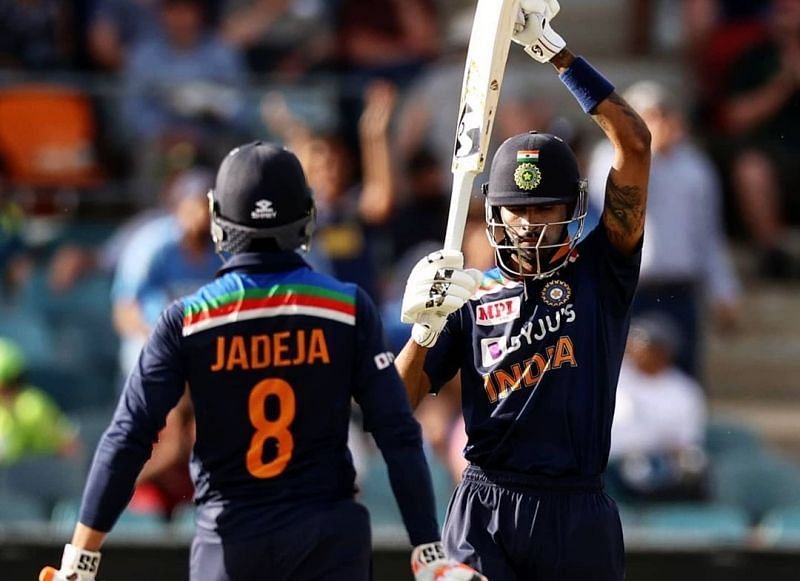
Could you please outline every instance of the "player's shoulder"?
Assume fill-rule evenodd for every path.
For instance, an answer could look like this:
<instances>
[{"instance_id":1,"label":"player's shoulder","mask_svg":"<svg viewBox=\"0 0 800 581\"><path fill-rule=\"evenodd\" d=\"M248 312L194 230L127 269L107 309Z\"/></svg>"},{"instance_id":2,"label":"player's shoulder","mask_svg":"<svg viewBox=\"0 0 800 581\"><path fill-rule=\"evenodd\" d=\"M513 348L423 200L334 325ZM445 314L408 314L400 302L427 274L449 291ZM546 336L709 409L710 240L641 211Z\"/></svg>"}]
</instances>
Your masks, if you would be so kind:
<instances>
[{"instance_id":1,"label":"player's shoulder","mask_svg":"<svg viewBox=\"0 0 800 581\"><path fill-rule=\"evenodd\" d=\"M286 314L285 309L291 305L292 313L319 316L353 325L356 313L357 303L361 296L367 296L355 284L344 282L325 274L317 272L305 266L288 271L257 273L245 273L237 271L226 272L180 300L184 327L191 327L201 319L219 319L232 310L262 314Z\"/></svg>"},{"instance_id":2,"label":"player's shoulder","mask_svg":"<svg viewBox=\"0 0 800 581\"><path fill-rule=\"evenodd\" d=\"M510 294L515 294L521 291L523 287L523 282L509 279L504 276L499 268L496 267L483 272L483 276L477 290L473 295L471 300L479 302L496 298L501 298Z\"/></svg>"}]
</instances>

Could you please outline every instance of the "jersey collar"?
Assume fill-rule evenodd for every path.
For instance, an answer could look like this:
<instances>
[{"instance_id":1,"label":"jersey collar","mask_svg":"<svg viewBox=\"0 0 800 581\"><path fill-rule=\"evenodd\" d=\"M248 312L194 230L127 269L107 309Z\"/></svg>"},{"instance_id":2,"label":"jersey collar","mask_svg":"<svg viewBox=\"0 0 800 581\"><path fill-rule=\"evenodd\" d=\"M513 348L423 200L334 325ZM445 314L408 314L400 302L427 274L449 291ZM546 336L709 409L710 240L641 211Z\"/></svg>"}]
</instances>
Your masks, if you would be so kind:
<instances>
[{"instance_id":1,"label":"jersey collar","mask_svg":"<svg viewBox=\"0 0 800 581\"><path fill-rule=\"evenodd\" d=\"M216 276L221 276L226 273L232 271L269 272L284 271L303 267L310 268L305 261L299 254L293 251L281 251L279 252L263 252L265 253L254 252L236 253L226 260L222 267L217 271Z\"/></svg>"}]
</instances>

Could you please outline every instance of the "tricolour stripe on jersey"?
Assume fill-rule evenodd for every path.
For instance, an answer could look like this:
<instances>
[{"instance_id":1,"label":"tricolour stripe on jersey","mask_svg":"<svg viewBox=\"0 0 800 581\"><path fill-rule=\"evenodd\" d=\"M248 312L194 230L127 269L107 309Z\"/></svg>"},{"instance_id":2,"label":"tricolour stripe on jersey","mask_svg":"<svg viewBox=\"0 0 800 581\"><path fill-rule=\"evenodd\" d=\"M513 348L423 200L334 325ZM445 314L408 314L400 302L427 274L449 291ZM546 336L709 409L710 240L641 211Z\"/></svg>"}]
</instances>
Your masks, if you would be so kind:
<instances>
[{"instance_id":1,"label":"tricolour stripe on jersey","mask_svg":"<svg viewBox=\"0 0 800 581\"><path fill-rule=\"evenodd\" d=\"M262 317L270 317L282 315L306 315L329 319L351 325L355 325L355 297L329 289L312 285L290 284L270 287L239 290L216 297L206 298L191 302L184 307L183 335L186 336L199 331L239 321Z\"/></svg>"},{"instance_id":2,"label":"tricolour stripe on jersey","mask_svg":"<svg viewBox=\"0 0 800 581\"><path fill-rule=\"evenodd\" d=\"M510 289L522 284L518 281L506 280L502 275L495 271L484 273L484 277L481 282L479 287L470 300L476 300L488 294L498 292L504 289Z\"/></svg>"}]
</instances>

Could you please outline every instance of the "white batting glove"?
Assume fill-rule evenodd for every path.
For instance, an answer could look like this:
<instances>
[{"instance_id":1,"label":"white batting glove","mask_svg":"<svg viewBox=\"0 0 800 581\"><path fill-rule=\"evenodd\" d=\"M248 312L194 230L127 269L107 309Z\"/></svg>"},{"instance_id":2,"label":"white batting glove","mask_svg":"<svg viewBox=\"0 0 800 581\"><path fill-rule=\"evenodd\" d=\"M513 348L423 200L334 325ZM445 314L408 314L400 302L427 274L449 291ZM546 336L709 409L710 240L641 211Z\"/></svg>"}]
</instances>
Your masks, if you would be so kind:
<instances>
[{"instance_id":1,"label":"white batting glove","mask_svg":"<svg viewBox=\"0 0 800 581\"><path fill-rule=\"evenodd\" d=\"M544 63L548 62L566 46L564 39L551 28L550 22L561 9L557 0L520 0L520 11L515 28L515 33L512 37L513 41L523 46L526 53L539 62Z\"/></svg>"},{"instance_id":2,"label":"white batting glove","mask_svg":"<svg viewBox=\"0 0 800 581\"><path fill-rule=\"evenodd\" d=\"M446 322L448 316L463 306L475 292L482 279L482 273L475 269L463 269L463 253L453 250L440 250L425 256L413 267L407 282L401 308L401 322L414 324L411 337L422 347L433 347Z\"/></svg>"},{"instance_id":3,"label":"white batting glove","mask_svg":"<svg viewBox=\"0 0 800 581\"><path fill-rule=\"evenodd\" d=\"M472 568L466 565L447 558L440 541L416 546L412 552L411 561L412 571L416 581L488 581L485 577Z\"/></svg>"},{"instance_id":4,"label":"white batting glove","mask_svg":"<svg viewBox=\"0 0 800 581\"><path fill-rule=\"evenodd\" d=\"M46 567L41 570L39 577L39 581L95 581L96 574L98 570L101 557L100 552L87 550L78 548L70 544L66 544L64 549L60 569L56 570L52 567Z\"/></svg>"}]
</instances>

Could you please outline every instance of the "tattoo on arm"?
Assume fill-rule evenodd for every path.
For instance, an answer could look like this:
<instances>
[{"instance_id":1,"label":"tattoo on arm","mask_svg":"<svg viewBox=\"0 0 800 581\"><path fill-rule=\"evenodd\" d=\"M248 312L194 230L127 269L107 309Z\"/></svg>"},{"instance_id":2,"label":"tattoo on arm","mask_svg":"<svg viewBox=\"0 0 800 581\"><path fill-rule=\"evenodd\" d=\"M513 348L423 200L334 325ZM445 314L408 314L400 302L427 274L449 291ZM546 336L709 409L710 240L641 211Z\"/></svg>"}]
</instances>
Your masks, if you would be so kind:
<instances>
[{"instance_id":1,"label":"tattoo on arm","mask_svg":"<svg viewBox=\"0 0 800 581\"><path fill-rule=\"evenodd\" d=\"M605 212L608 219L606 223L610 235L622 239L629 239L640 230L644 221L644 208L642 204L642 193L640 188L636 186L618 186L610 175L606 185L605 206Z\"/></svg>"},{"instance_id":2,"label":"tattoo on arm","mask_svg":"<svg viewBox=\"0 0 800 581\"><path fill-rule=\"evenodd\" d=\"M612 103L621 109L622 112L636 123L636 125L640 125L641 121L640 116L632 109L628 103L624 100L615 92L614 92L609 95L607 99Z\"/></svg>"}]
</instances>

